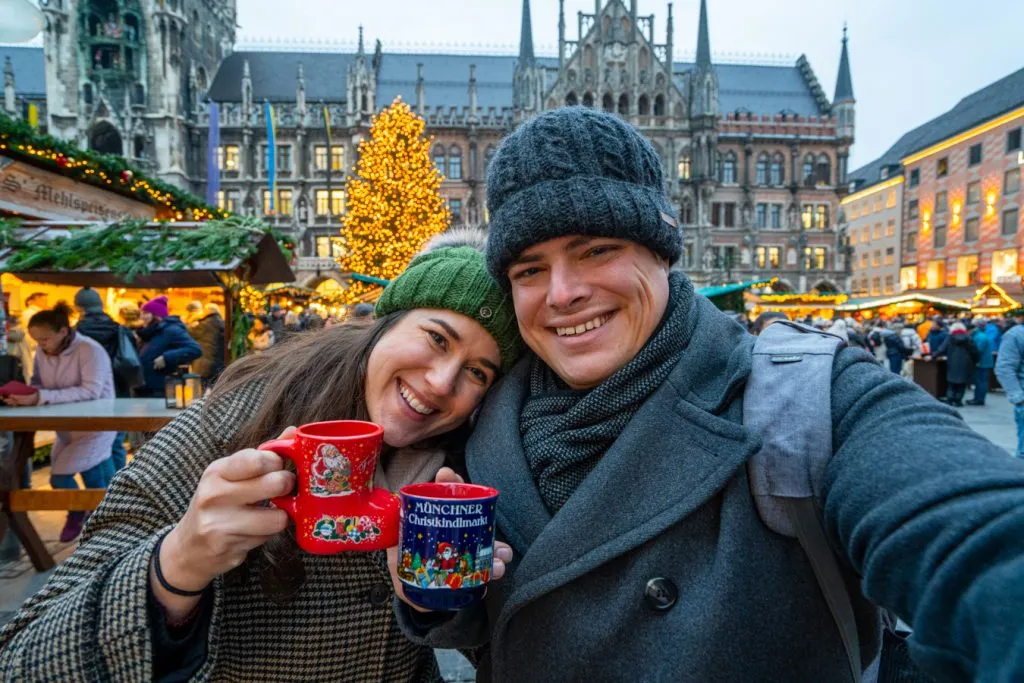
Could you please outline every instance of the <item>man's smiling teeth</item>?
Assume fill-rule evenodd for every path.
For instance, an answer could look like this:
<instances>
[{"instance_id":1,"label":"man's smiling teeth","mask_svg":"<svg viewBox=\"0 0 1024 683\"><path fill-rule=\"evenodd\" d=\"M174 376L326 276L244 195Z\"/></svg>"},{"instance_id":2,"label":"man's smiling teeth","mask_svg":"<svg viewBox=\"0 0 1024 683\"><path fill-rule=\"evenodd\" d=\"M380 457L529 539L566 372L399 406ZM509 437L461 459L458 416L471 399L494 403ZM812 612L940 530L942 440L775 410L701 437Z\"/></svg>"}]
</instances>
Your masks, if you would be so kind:
<instances>
[{"instance_id":1,"label":"man's smiling teeth","mask_svg":"<svg viewBox=\"0 0 1024 683\"><path fill-rule=\"evenodd\" d=\"M592 320L574 327L556 327L556 332L558 336L571 336L578 335L590 330L596 329L604 325L611 316L598 316Z\"/></svg>"},{"instance_id":2,"label":"man's smiling teeth","mask_svg":"<svg viewBox=\"0 0 1024 683\"><path fill-rule=\"evenodd\" d=\"M400 392L402 396L411 407L417 412L423 415L429 415L437 411L436 410L428 407L421 403L409 389L404 384L400 383Z\"/></svg>"}]
</instances>

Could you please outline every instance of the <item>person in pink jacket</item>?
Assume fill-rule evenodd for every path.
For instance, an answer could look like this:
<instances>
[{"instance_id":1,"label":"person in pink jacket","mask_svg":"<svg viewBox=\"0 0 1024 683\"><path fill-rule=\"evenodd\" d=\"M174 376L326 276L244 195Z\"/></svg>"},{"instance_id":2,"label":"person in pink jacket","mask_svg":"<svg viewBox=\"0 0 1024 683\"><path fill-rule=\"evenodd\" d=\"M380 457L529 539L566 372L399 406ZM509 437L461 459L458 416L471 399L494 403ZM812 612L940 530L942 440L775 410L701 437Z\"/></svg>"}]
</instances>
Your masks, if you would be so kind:
<instances>
[{"instance_id":1,"label":"person in pink jacket","mask_svg":"<svg viewBox=\"0 0 1024 683\"><path fill-rule=\"evenodd\" d=\"M63 301L52 309L36 313L28 322L28 333L38 344L34 359L34 369L31 384L39 390L31 395L12 396L5 400L11 405L39 405L78 402L115 396L111 363L106 350L91 338L78 334L72 329L69 318L71 310ZM79 473L87 488L106 488L115 473L110 451L117 432L58 432L51 454L51 486L55 489L78 489L74 474ZM83 511L70 511L60 537L61 542L70 542L80 534L88 514Z\"/></svg>"}]
</instances>

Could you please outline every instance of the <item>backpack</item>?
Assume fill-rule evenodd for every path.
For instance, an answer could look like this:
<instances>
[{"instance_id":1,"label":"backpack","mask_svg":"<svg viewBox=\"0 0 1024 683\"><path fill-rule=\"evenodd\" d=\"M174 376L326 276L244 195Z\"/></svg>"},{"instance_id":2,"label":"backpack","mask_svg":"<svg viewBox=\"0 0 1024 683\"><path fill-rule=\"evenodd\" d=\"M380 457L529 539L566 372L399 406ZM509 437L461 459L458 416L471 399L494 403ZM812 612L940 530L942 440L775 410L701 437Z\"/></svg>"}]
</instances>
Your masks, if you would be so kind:
<instances>
[{"instance_id":1,"label":"backpack","mask_svg":"<svg viewBox=\"0 0 1024 683\"><path fill-rule=\"evenodd\" d=\"M854 681L862 681L864 670L860 656L859 636L851 598L843 578L843 570L828 541L817 507L825 469L832 454L831 379L835 356L846 344L841 338L789 321L780 321L768 327L754 342L751 372L744 392L743 424L762 437L762 448L747 462L751 491L760 519L770 530L798 541L805 552L840 633ZM925 683L930 682L909 659L904 635L895 628L896 618L884 613L879 675L870 681L898 680L904 683Z\"/></svg>"},{"instance_id":2,"label":"backpack","mask_svg":"<svg viewBox=\"0 0 1024 683\"><path fill-rule=\"evenodd\" d=\"M144 381L141 364L131 331L119 324L116 343L116 351L111 359L113 372L117 377L121 378L128 389L133 389L142 385Z\"/></svg>"}]
</instances>

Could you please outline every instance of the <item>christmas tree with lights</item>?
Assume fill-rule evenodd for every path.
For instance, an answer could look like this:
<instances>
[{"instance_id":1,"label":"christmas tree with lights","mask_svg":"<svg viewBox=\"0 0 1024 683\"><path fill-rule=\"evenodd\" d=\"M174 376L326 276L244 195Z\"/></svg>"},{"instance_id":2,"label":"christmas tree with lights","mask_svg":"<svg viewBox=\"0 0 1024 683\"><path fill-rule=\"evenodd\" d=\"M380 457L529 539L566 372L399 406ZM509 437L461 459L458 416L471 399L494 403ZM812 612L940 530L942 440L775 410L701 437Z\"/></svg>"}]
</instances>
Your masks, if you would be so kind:
<instances>
[{"instance_id":1,"label":"christmas tree with lights","mask_svg":"<svg viewBox=\"0 0 1024 683\"><path fill-rule=\"evenodd\" d=\"M433 139L424 136L425 122L397 97L394 102L373 118L369 138L360 143L357 171L346 183L347 209L341 231L348 254L339 260L342 270L388 281L400 274L428 240L448 227L451 216L446 203L438 191L443 176L431 161L429 151ZM346 294L350 302L366 300L381 286L353 280Z\"/></svg>"}]
</instances>

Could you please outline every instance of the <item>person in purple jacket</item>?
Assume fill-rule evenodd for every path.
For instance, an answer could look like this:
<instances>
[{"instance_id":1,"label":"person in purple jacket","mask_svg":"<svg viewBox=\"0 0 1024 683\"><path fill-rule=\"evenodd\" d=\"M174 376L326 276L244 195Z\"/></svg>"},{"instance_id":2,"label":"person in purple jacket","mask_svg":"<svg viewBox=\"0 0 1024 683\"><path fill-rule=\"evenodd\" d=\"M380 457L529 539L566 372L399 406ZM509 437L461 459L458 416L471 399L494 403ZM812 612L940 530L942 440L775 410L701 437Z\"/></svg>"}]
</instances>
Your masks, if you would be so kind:
<instances>
[{"instance_id":1,"label":"person in purple jacket","mask_svg":"<svg viewBox=\"0 0 1024 683\"><path fill-rule=\"evenodd\" d=\"M78 402L115 396L111 363L107 352L93 339L76 333L70 323L71 308L64 302L59 302L53 309L41 311L33 315L28 322L28 332L38 345L35 355L31 386L39 388L35 394L7 397L7 404L26 406ZM75 473L80 475L86 487L106 489L114 474L111 450L116 432L58 432L51 454L51 486L55 489L78 489ZM59 538L63 542L71 542L81 534L88 512L70 510Z\"/></svg>"},{"instance_id":2,"label":"person in purple jacket","mask_svg":"<svg viewBox=\"0 0 1024 683\"><path fill-rule=\"evenodd\" d=\"M144 386L136 389L136 396L163 396L166 376L175 372L178 367L188 365L203 354L201 348L188 332L187 328L180 318L169 314L168 300L166 296L159 296L145 303L142 307L142 319L146 326L135 331L142 343L139 355L144 377Z\"/></svg>"}]
</instances>

